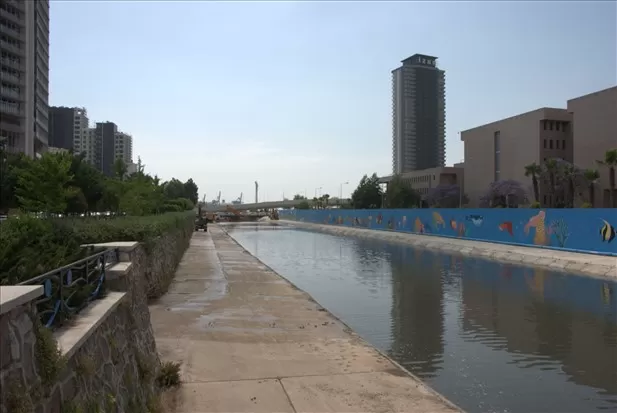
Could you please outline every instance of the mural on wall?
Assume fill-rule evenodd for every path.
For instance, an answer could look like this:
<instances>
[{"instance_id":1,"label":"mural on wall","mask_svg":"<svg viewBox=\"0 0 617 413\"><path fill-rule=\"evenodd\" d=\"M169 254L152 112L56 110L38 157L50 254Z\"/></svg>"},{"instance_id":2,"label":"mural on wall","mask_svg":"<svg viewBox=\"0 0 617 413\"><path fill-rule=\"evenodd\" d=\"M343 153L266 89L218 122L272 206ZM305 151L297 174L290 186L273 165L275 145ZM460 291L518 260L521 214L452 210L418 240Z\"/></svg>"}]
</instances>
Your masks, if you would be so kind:
<instances>
[{"instance_id":1,"label":"mural on wall","mask_svg":"<svg viewBox=\"0 0 617 413\"><path fill-rule=\"evenodd\" d=\"M285 210L280 213L281 219L286 219L330 225L339 225L364 228L408 232L419 234L431 235L552 248L587 251L605 254L617 255L616 227L617 225L617 210L613 209L499 209L412 209L388 210L384 209L368 210Z\"/></svg>"}]
</instances>

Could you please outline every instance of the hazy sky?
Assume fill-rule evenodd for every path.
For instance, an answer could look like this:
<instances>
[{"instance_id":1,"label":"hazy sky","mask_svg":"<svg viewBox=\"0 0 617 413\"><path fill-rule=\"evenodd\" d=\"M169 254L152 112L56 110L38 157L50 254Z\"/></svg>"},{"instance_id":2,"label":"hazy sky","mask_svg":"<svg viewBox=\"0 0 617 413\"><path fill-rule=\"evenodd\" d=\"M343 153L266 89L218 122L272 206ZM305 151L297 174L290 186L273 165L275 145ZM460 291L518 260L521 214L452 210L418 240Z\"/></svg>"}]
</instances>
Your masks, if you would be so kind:
<instances>
[{"instance_id":1,"label":"hazy sky","mask_svg":"<svg viewBox=\"0 0 617 413\"><path fill-rule=\"evenodd\" d=\"M210 201L220 189L228 202L244 193L246 200L254 200L254 180L260 182L260 199L276 200L306 191L311 198L317 186L337 197L341 183L346 181L343 195L348 196L364 173L391 173L391 71L414 52L438 56L439 67L446 70L447 164L461 161L464 151L457 132L543 106L565 107L566 100L617 84L617 10L615 2L393 2L242 2L52 1L51 10L50 105L86 106L91 121L112 121L134 137L134 158L140 155L148 171L164 178L194 179Z\"/></svg>"}]
</instances>

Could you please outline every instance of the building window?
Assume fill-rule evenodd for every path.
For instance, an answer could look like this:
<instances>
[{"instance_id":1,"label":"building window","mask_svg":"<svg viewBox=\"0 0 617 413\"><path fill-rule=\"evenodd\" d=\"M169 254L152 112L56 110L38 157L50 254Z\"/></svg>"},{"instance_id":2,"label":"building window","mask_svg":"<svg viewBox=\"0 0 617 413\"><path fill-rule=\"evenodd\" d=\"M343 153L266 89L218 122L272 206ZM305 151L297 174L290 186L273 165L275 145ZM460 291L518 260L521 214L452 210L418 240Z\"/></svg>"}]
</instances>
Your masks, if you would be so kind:
<instances>
[{"instance_id":1,"label":"building window","mask_svg":"<svg viewBox=\"0 0 617 413\"><path fill-rule=\"evenodd\" d=\"M560 131L560 126L561 122L556 122L556 131Z\"/></svg>"},{"instance_id":2,"label":"building window","mask_svg":"<svg viewBox=\"0 0 617 413\"><path fill-rule=\"evenodd\" d=\"M543 195L543 205L546 205L547 203L547 196L545 195Z\"/></svg>"},{"instance_id":3,"label":"building window","mask_svg":"<svg viewBox=\"0 0 617 413\"><path fill-rule=\"evenodd\" d=\"M566 140L564 140L566 139L562 140L562 149L564 149L565 151L566 147Z\"/></svg>"},{"instance_id":4,"label":"building window","mask_svg":"<svg viewBox=\"0 0 617 413\"><path fill-rule=\"evenodd\" d=\"M560 149L560 142L559 140L555 140L556 148L556 149Z\"/></svg>"},{"instance_id":5,"label":"building window","mask_svg":"<svg viewBox=\"0 0 617 413\"><path fill-rule=\"evenodd\" d=\"M547 141L545 138L543 141L543 146L545 150L547 147Z\"/></svg>"},{"instance_id":6,"label":"building window","mask_svg":"<svg viewBox=\"0 0 617 413\"><path fill-rule=\"evenodd\" d=\"M542 123L543 121L543 129L546 130L547 130L547 120L543 120Z\"/></svg>"},{"instance_id":7,"label":"building window","mask_svg":"<svg viewBox=\"0 0 617 413\"><path fill-rule=\"evenodd\" d=\"M549 149L553 149L553 141L554 140L550 139L549 144Z\"/></svg>"},{"instance_id":8,"label":"building window","mask_svg":"<svg viewBox=\"0 0 617 413\"><path fill-rule=\"evenodd\" d=\"M554 122L553 121L549 121L549 130L553 130L554 124Z\"/></svg>"}]
</instances>

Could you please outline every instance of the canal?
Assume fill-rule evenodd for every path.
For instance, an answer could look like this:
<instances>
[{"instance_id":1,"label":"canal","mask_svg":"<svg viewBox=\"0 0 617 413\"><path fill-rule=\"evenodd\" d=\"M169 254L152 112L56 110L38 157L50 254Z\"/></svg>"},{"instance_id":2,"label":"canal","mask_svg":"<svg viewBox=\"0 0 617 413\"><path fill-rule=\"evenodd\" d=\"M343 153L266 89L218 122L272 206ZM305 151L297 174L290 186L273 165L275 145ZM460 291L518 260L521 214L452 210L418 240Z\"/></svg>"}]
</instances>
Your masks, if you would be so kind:
<instances>
[{"instance_id":1,"label":"canal","mask_svg":"<svg viewBox=\"0 0 617 413\"><path fill-rule=\"evenodd\" d=\"M543 412L547 413L617 411L617 284L607 281L453 255L434 253L384 241L342 237L279 226L239 225L227 227L230 235L249 251L284 277L308 293L370 343L390 356L469 413L502 412L516 413Z\"/></svg>"}]
</instances>

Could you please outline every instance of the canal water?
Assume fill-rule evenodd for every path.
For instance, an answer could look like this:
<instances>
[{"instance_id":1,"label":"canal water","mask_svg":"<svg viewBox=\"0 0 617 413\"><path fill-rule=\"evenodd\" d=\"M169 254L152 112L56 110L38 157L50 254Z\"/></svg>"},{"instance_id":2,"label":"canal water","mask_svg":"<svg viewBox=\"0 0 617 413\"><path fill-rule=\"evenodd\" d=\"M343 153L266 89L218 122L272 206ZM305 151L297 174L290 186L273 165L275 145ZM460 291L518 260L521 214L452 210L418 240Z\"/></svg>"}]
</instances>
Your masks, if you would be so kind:
<instances>
[{"instance_id":1,"label":"canal water","mask_svg":"<svg viewBox=\"0 0 617 413\"><path fill-rule=\"evenodd\" d=\"M245 248L290 281L308 293L370 343L385 352L434 388L468 412L548 413L617 411L617 284L601 280L447 254L429 252L383 241L344 237L283 227L238 225L227 230Z\"/></svg>"}]
</instances>

